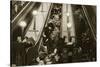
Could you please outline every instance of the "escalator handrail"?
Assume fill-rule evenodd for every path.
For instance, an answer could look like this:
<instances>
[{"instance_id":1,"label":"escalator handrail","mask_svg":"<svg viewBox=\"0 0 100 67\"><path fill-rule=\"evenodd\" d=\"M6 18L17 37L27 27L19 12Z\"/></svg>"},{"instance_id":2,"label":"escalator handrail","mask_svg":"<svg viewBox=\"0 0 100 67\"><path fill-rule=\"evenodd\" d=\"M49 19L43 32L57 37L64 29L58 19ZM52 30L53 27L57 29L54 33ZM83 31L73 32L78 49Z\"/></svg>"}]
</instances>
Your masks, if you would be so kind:
<instances>
[{"instance_id":1,"label":"escalator handrail","mask_svg":"<svg viewBox=\"0 0 100 67\"><path fill-rule=\"evenodd\" d=\"M87 12L87 10L85 6L83 6L84 9L89 21L90 21L88 10ZM93 30L94 31L95 30L92 24L90 24ZM91 20L92 23L94 21L92 20ZM94 32L94 33L95 33L96 32Z\"/></svg>"},{"instance_id":2,"label":"escalator handrail","mask_svg":"<svg viewBox=\"0 0 100 67\"><path fill-rule=\"evenodd\" d=\"M15 16L15 18L10 22L12 23L16 21L16 19L20 16L18 15L22 15L21 14L28 6L31 2L28 2L24 8L23 6L23 9L19 12L17 16Z\"/></svg>"},{"instance_id":3,"label":"escalator handrail","mask_svg":"<svg viewBox=\"0 0 100 67\"><path fill-rule=\"evenodd\" d=\"M91 23L86 9L82 4L82 8L85 16L87 20L87 22L91 30L93 36L95 40L96 40L96 39L93 27L92 26L90 23Z\"/></svg>"},{"instance_id":4,"label":"escalator handrail","mask_svg":"<svg viewBox=\"0 0 100 67\"><path fill-rule=\"evenodd\" d=\"M36 4L31 2L30 3L23 12L17 17L16 20L15 19L11 26L13 26L12 31L15 29L18 23L26 17L26 16L30 11L33 7L30 7L30 6L34 6ZM28 9L27 8L28 8ZM26 9L27 9L27 10ZM25 11L25 12L24 11ZM24 13L23 13L24 12ZM21 16L22 15L22 16Z\"/></svg>"}]
</instances>

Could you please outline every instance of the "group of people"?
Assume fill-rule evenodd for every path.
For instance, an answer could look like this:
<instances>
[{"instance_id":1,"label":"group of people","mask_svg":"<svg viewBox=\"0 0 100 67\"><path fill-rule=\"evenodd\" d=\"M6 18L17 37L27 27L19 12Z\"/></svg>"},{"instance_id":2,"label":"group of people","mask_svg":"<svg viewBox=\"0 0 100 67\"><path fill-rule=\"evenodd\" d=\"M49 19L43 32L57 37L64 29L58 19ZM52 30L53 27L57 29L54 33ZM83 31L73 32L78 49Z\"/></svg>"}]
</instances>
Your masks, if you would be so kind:
<instances>
[{"instance_id":1,"label":"group of people","mask_svg":"<svg viewBox=\"0 0 100 67\"><path fill-rule=\"evenodd\" d=\"M39 55L36 60L37 60L38 64L42 64L40 65L45 64L53 64L62 63L71 62L72 60L72 51L71 53L72 50L71 49L67 49L67 46L65 40L66 37L63 37L62 39L61 34L61 27L62 13L62 8L61 10L62 6L61 4L54 4L53 7L52 11L51 9L51 14L49 20L49 21L45 26L42 37L43 37L43 42L41 48L43 49L40 49L39 54ZM69 51L71 52L68 52Z\"/></svg>"},{"instance_id":2,"label":"group of people","mask_svg":"<svg viewBox=\"0 0 100 67\"><path fill-rule=\"evenodd\" d=\"M10 42L12 43L11 48L11 64L22 65L35 65L33 64L38 65L51 64L64 63L68 63L79 61L89 60L89 61L94 59L95 61L94 55L92 55L93 50L95 50L95 48L92 49L92 47L95 43L91 42L93 41L91 36L89 28L87 28L86 22L84 19L84 18L81 13L81 11L82 10L78 9L75 11L75 15L74 17L78 19L77 23L75 24L77 24L76 33L76 38L77 42L75 44L77 45L68 46L66 42L65 43L65 38L67 37L63 36L65 37L61 37L61 26L62 20L61 22L62 18L62 5L60 4L53 4L53 9L52 7L51 14L49 20L44 27L42 36L40 41L43 41L41 42L36 45L34 44L36 44L33 38L29 38L27 37L21 38L21 36L18 36L16 40L17 41ZM85 26L86 28L84 28ZM80 30L81 28L81 32Z\"/></svg>"},{"instance_id":3,"label":"group of people","mask_svg":"<svg viewBox=\"0 0 100 67\"><path fill-rule=\"evenodd\" d=\"M66 44L68 43L65 42L65 38L67 37L63 36L65 37L61 37L61 29L62 11L61 7L62 9L62 4L54 4L52 10L51 9L51 14L49 20L45 26L43 30L43 33L41 38L42 42L37 44L38 45L34 45L36 44L34 40L34 39L26 37L23 40L21 37L17 37L17 41L13 42L12 49L12 64L21 65L37 65L52 64L63 63L72 62L72 47L68 47Z\"/></svg>"},{"instance_id":4,"label":"group of people","mask_svg":"<svg viewBox=\"0 0 100 67\"><path fill-rule=\"evenodd\" d=\"M34 46L35 42L33 38L24 37L23 40L21 36L18 36L16 40L17 41L12 42L11 49L11 64L20 65L25 65L26 63L26 57L27 59L26 55L27 56L28 49L33 46Z\"/></svg>"},{"instance_id":5,"label":"group of people","mask_svg":"<svg viewBox=\"0 0 100 67\"><path fill-rule=\"evenodd\" d=\"M60 15L61 11L62 10L58 10L61 8L58 7L56 6L58 5L53 5L53 9L51 10L51 14L49 20L45 26L45 28L44 28L42 36L43 40L42 39L43 43L41 47L40 45L39 54L39 55L36 59L39 65L40 64L50 64L57 63L57 62L59 58L59 56L57 54L57 44L59 43L57 43L59 39L60 35L60 31L61 21L61 17L60 19L61 13ZM55 13L58 12L60 13ZM61 7L61 5L59 6Z\"/></svg>"}]
</instances>

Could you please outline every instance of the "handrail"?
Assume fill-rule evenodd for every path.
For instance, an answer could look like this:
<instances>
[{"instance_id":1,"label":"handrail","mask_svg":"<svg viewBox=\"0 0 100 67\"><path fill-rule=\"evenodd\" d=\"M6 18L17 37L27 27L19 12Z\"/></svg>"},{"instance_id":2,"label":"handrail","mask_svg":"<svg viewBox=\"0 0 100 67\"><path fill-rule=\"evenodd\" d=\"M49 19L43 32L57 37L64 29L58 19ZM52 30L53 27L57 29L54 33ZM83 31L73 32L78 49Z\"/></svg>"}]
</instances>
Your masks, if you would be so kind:
<instances>
[{"instance_id":1,"label":"handrail","mask_svg":"<svg viewBox=\"0 0 100 67\"><path fill-rule=\"evenodd\" d=\"M86 16L87 22L92 32L92 34L95 40L96 40L96 39L93 27L92 26L90 23L90 20L86 9L82 4L82 8L85 16Z\"/></svg>"},{"instance_id":2,"label":"handrail","mask_svg":"<svg viewBox=\"0 0 100 67\"><path fill-rule=\"evenodd\" d=\"M92 23L93 21L93 20L89 18L89 13L88 13L86 8L87 7L83 6L87 15L87 16L90 22L90 19ZM94 30L95 30L92 24L90 24L94 32Z\"/></svg>"},{"instance_id":3,"label":"handrail","mask_svg":"<svg viewBox=\"0 0 100 67\"><path fill-rule=\"evenodd\" d=\"M11 22L12 24L19 16L19 14L20 16L22 12L27 8L30 3L29 1L27 5L26 3L26 5L18 14Z\"/></svg>"},{"instance_id":4,"label":"handrail","mask_svg":"<svg viewBox=\"0 0 100 67\"><path fill-rule=\"evenodd\" d=\"M29 12L33 7L32 6L34 6L35 5L35 3L32 3L30 2L30 4L25 9L24 11L22 11L22 13L16 18L16 20L14 20L14 22L12 24L13 27L12 30L14 30L16 28L16 24L17 24L26 17L27 14L29 13ZM31 7L30 6L31 6ZM28 9L27 8L28 8ZM26 9L27 9L27 10ZM26 10L26 11L25 10ZM25 12L24 11L25 11Z\"/></svg>"}]
</instances>

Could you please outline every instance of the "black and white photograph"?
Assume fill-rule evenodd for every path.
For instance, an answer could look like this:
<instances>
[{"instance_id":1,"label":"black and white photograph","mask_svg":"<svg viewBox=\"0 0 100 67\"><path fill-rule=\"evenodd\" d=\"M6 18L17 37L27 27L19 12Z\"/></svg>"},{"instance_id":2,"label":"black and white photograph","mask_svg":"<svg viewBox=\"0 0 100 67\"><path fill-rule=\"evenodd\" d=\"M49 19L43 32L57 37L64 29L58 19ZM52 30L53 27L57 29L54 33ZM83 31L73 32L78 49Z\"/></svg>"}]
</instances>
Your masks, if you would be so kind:
<instances>
[{"instance_id":1,"label":"black and white photograph","mask_svg":"<svg viewBox=\"0 0 100 67\"><path fill-rule=\"evenodd\" d=\"M10 65L11 67L22 66L41 65L61 64L77 63L90 62L96 62L97 60L97 35L96 37L97 31L97 9L96 5L90 5L74 4L60 3L46 2L28 1L23 1L11 0L10 3Z\"/></svg>"}]
</instances>

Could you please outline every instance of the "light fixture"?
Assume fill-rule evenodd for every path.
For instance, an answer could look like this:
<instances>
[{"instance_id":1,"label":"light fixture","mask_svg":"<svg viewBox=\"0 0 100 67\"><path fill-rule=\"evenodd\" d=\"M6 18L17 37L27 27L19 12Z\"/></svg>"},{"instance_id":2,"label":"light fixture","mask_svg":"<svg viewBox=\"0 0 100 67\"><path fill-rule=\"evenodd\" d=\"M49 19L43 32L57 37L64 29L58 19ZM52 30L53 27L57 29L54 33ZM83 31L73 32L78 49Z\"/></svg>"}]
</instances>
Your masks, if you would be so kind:
<instances>
[{"instance_id":1,"label":"light fixture","mask_svg":"<svg viewBox=\"0 0 100 67\"><path fill-rule=\"evenodd\" d=\"M37 10L33 10L32 14L35 15L37 15L38 11Z\"/></svg>"},{"instance_id":2,"label":"light fixture","mask_svg":"<svg viewBox=\"0 0 100 67\"><path fill-rule=\"evenodd\" d=\"M27 26L25 25L27 25L25 21L21 21L19 24L19 26L23 27L23 28Z\"/></svg>"},{"instance_id":3,"label":"light fixture","mask_svg":"<svg viewBox=\"0 0 100 67\"><path fill-rule=\"evenodd\" d=\"M68 22L70 23L67 23L67 27L70 28L72 27L72 23Z\"/></svg>"},{"instance_id":4,"label":"light fixture","mask_svg":"<svg viewBox=\"0 0 100 67\"><path fill-rule=\"evenodd\" d=\"M68 13L65 14L69 17L71 15Z\"/></svg>"}]
</instances>

